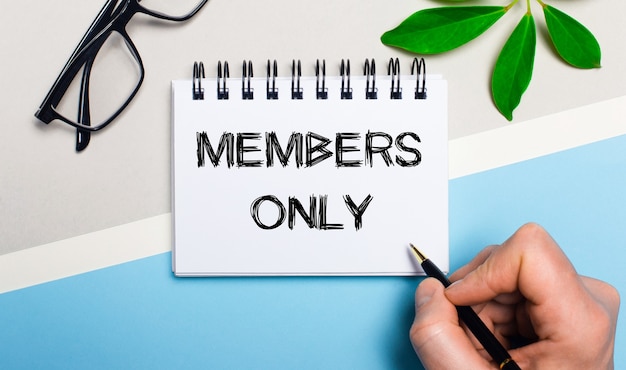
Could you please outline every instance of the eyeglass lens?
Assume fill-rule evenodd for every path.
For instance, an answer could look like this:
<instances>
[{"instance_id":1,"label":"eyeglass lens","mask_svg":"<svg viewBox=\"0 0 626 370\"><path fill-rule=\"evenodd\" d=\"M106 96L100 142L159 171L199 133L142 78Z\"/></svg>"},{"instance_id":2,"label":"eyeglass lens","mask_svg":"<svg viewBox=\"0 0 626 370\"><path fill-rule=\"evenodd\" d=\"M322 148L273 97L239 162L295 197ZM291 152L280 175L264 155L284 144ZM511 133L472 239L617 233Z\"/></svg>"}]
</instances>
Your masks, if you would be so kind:
<instances>
[{"instance_id":1,"label":"eyeglass lens","mask_svg":"<svg viewBox=\"0 0 626 370\"><path fill-rule=\"evenodd\" d=\"M90 119L88 126L97 127L104 123L122 107L137 88L141 79L141 67L139 63L134 57L130 48L123 36L117 32L110 32L96 55L92 65L85 63L72 81L68 89L56 108L57 112L69 120L78 121L78 114L83 109L82 105L83 101L80 96L85 68L90 68L89 75L88 99ZM86 122L76 122L81 125Z\"/></svg>"},{"instance_id":2,"label":"eyeglass lens","mask_svg":"<svg viewBox=\"0 0 626 370\"><path fill-rule=\"evenodd\" d=\"M140 0L139 4L146 9L154 12L163 14L173 18L177 18L188 14L203 2L202 1L196 0Z\"/></svg>"},{"instance_id":3,"label":"eyeglass lens","mask_svg":"<svg viewBox=\"0 0 626 370\"><path fill-rule=\"evenodd\" d=\"M126 106L138 91L143 79L143 65L133 43L123 28L132 15L137 12L163 19L175 21L186 20L205 4L207 0L108 0L94 25L95 26L81 48L76 50L74 62L84 63L75 67L80 67L70 83L64 82L65 90L57 104L49 107L56 112L58 118L77 127L78 131L77 150L83 150L89 140L89 131L100 129L112 121ZM118 16L125 17L121 27L114 24ZM41 119L47 123L48 115L42 114ZM122 8L132 3L136 4L130 8ZM72 72L64 76L71 78ZM131 11L126 13L123 9Z\"/></svg>"}]
</instances>

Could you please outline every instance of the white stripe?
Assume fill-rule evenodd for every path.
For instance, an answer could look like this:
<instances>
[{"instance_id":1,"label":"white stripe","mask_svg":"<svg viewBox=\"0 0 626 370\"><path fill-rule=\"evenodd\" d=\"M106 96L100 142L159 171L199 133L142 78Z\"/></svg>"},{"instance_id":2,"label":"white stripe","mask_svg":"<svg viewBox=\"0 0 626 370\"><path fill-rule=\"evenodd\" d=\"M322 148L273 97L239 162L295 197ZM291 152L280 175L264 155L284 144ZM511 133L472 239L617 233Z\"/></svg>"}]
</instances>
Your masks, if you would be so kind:
<instances>
[{"instance_id":1,"label":"white stripe","mask_svg":"<svg viewBox=\"0 0 626 370\"><path fill-rule=\"evenodd\" d=\"M613 99L542 117L524 122L510 124L504 127L456 139L449 142L449 178L452 179L512 164L613 137L626 134L626 95Z\"/></svg>"},{"instance_id":2,"label":"white stripe","mask_svg":"<svg viewBox=\"0 0 626 370\"><path fill-rule=\"evenodd\" d=\"M626 96L617 98L524 122L511 124L501 128L453 140L449 144L450 161L449 176L452 179L504 166L608 138L626 134ZM166 252L171 251L171 214L167 213L138 221L76 237L0 256L0 293L35 285Z\"/></svg>"},{"instance_id":3,"label":"white stripe","mask_svg":"<svg viewBox=\"0 0 626 370\"><path fill-rule=\"evenodd\" d=\"M171 250L171 218L169 213L162 215L59 241L0 256L0 293L6 292L91 271L166 252Z\"/></svg>"}]
</instances>

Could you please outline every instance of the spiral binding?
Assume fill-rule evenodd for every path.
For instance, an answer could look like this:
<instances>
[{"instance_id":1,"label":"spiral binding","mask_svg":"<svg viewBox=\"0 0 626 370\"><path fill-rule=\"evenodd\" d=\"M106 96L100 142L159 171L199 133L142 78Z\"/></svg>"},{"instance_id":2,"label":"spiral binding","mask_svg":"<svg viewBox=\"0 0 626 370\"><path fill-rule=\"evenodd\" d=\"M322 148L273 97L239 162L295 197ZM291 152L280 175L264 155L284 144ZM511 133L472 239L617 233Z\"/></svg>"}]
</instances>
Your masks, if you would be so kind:
<instances>
[{"instance_id":1,"label":"spiral binding","mask_svg":"<svg viewBox=\"0 0 626 370\"><path fill-rule=\"evenodd\" d=\"M250 85L251 85L251 79L253 76L253 66L251 61L248 61L248 64L244 59L242 69L242 100L250 100L254 99L254 92Z\"/></svg>"},{"instance_id":2,"label":"spiral binding","mask_svg":"<svg viewBox=\"0 0 626 370\"><path fill-rule=\"evenodd\" d=\"M365 92L366 99L377 99L377 89L375 86L375 61L373 58L371 61L371 65L369 59L366 59L364 66L364 74L366 77L366 94Z\"/></svg>"},{"instance_id":3,"label":"spiral binding","mask_svg":"<svg viewBox=\"0 0 626 370\"><path fill-rule=\"evenodd\" d=\"M426 66L423 58L414 58L411 65L411 75L415 77L415 90L413 95L414 99L419 100L427 99L426 76ZM391 78L389 97L394 100L403 98L400 76L400 63L398 58L390 58L387 69L387 73ZM374 58L365 60L363 71L366 80L365 99L378 99L378 88L376 84L376 66ZM218 61L217 70L217 100L226 100L230 99L227 81L230 77L228 61ZM316 99L323 100L328 99L328 89L326 85L326 61L317 59L315 64L316 86ZM275 100L279 98L279 92L275 82L278 75L278 65L276 61L267 60L266 93L266 99ZM243 100L254 100L254 90L251 86L251 80L253 76L253 62L244 60L242 65L241 92ZM341 80L340 97L344 100L352 99L353 93L351 82L350 60L342 59L339 72ZM291 69L291 100L303 100L303 89L301 85L302 68L301 61L293 59ZM193 68L192 89L193 100L204 100L204 89L201 81L206 78L203 62L194 62Z\"/></svg>"},{"instance_id":4,"label":"spiral binding","mask_svg":"<svg viewBox=\"0 0 626 370\"><path fill-rule=\"evenodd\" d=\"M301 71L301 63L299 59L297 62L297 69L296 66L296 62L294 59L292 62L292 70L291 93L291 97L295 100L299 100L303 99L303 90L300 85Z\"/></svg>"},{"instance_id":5,"label":"spiral binding","mask_svg":"<svg viewBox=\"0 0 626 370\"><path fill-rule=\"evenodd\" d=\"M193 68L193 79L192 94L193 100L204 100L204 90L202 87L202 80L205 76L204 66L202 62L195 62Z\"/></svg>"},{"instance_id":6,"label":"spiral binding","mask_svg":"<svg viewBox=\"0 0 626 370\"><path fill-rule=\"evenodd\" d=\"M345 99L352 99L352 90L350 86L350 59L346 62L342 59L340 68L341 82L341 91L340 95L342 100Z\"/></svg>"},{"instance_id":7,"label":"spiral binding","mask_svg":"<svg viewBox=\"0 0 626 370\"><path fill-rule=\"evenodd\" d=\"M224 63L224 68L222 72L222 65L221 61L218 61L217 72L217 96L218 100L225 100L229 99L229 91L226 85L226 81L229 77L229 68L227 60Z\"/></svg>"},{"instance_id":8,"label":"spiral binding","mask_svg":"<svg viewBox=\"0 0 626 370\"><path fill-rule=\"evenodd\" d=\"M411 69L411 74L417 73L415 93L414 95L415 99L427 99L426 88L426 68L424 59L422 58L418 60L418 58L414 58Z\"/></svg>"},{"instance_id":9,"label":"spiral binding","mask_svg":"<svg viewBox=\"0 0 626 370\"><path fill-rule=\"evenodd\" d=\"M266 92L266 96L268 100L274 100L278 99L278 90L276 87L276 78L278 74L277 60L273 60L273 68L270 68L270 59L267 62L267 69ZM270 83L270 77L271 79L271 86Z\"/></svg>"},{"instance_id":10,"label":"spiral binding","mask_svg":"<svg viewBox=\"0 0 626 370\"><path fill-rule=\"evenodd\" d=\"M324 100L328 98L328 90L325 86L325 77L326 75L325 60L323 60L321 66L320 65L319 58L316 62L316 69L315 67L316 73L316 98L319 100Z\"/></svg>"},{"instance_id":11,"label":"spiral binding","mask_svg":"<svg viewBox=\"0 0 626 370\"><path fill-rule=\"evenodd\" d=\"M393 99L402 99L402 89L400 85L400 66L398 57L395 60L391 58L388 65L388 73L391 77L391 81L390 98Z\"/></svg>"}]
</instances>

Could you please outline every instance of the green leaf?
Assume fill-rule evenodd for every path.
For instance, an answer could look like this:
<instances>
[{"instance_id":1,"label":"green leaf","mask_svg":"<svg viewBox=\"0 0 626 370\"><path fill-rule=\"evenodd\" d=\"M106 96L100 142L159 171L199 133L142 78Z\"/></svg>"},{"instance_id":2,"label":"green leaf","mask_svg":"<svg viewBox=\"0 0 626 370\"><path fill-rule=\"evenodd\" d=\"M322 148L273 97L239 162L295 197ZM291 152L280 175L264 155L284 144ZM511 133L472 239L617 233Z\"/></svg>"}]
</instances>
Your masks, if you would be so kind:
<instances>
[{"instance_id":1,"label":"green leaf","mask_svg":"<svg viewBox=\"0 0 626 370\"><path fill-rule=\"evenodd\" d=\"M382 44L401 48L418 54L433 54L445 52L458 47L470 41L480 35L490 27L507 12L508 8L501 6L453 6L425 9L411 15L395 28L384 33L381 37Z\"/></svg>"},{"instance_id":2,"label":"green leaf","mask_svg":"<svg viewBox=\"0 0 626 370\"><path fill-rule=\"evenodd\" d=\"M601 53L599 44L591 32L576 20L568 15L549 5L544 4L543 9L548 30L553 43L559 55L568 63L575 67L588 69L600 67Z\"/></svg>"},{"instance_id":3,"label":"green leaf","mask_svg":"<svg viewBox=\"0 0 626 370\"><path fill-rule=\"evenodd\" d=\"M493 72L492 81L492 93L496 106L501 113L510 121L512 120L512 112L519 105L522 95L527 88L531 80L534 61L536 41L536 32L534 20L531 13L526 13L514 30L500 52Z\"/></svg>"}]
</instances>

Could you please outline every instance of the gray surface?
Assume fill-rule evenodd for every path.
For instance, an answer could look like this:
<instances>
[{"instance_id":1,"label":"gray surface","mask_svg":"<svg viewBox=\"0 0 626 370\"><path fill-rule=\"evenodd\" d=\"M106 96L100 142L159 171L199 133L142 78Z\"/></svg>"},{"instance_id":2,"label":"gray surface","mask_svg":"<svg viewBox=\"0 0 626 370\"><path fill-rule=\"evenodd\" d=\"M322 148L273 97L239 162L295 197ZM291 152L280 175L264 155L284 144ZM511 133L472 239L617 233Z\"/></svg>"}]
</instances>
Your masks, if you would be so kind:
<instances>
[{"instance_id":1,"label":"gray surface","mask_svg":"<svg viewBox=\"0 0 626 370\"><path fill-rule=\"evenodd\" d=\"M395 25L415 10L441 4L429 1L285 0L261 0L253 1L211 0L196 18L181 26L167 26L138 17L131 22L129 31L142 56L147 71L144 85L127 111L109 128L95 135L88 149L79 155L73 151L74 131L59 123L41 125L33 115L74 47L102 5L100 1L65 0L61 2L9 2L0 14L2 71L2 104L0 127L0 255L164 213L170 212L170 122L170 80L189 77L193 60L205 60L208 75L213 77L216 60L227 59L235 67L244 59L253 60L259 72L268 58L279 60L279 73L287 72L293 58L302 59L305 75L312 75L315 58L325 58L331 75L342 58L351 58L355 72L365 58L376 58L381 73L389 57L400 57L404 67L409 64L412 56L383 46L379 41L380 34ZM525 9L521 2L481 37L451 53L426 58L429 73L442 74L449 82L449 130L451 139L512 124L623 95L626 89L625 52L626 31L622 25L622 15L626 13L626 5L623 1L560 0L549 3L578 19L596 35L603 50L602 69L584 72L567 66L556 58L545 33L543 17L537 3L531 5L540 28L534 77L511 124L499 115L492 103L489 92L489 78L493 62L501 46ZM239 76L239 68L232 68L233 75Z\"/></svg>"}]
</instances>

